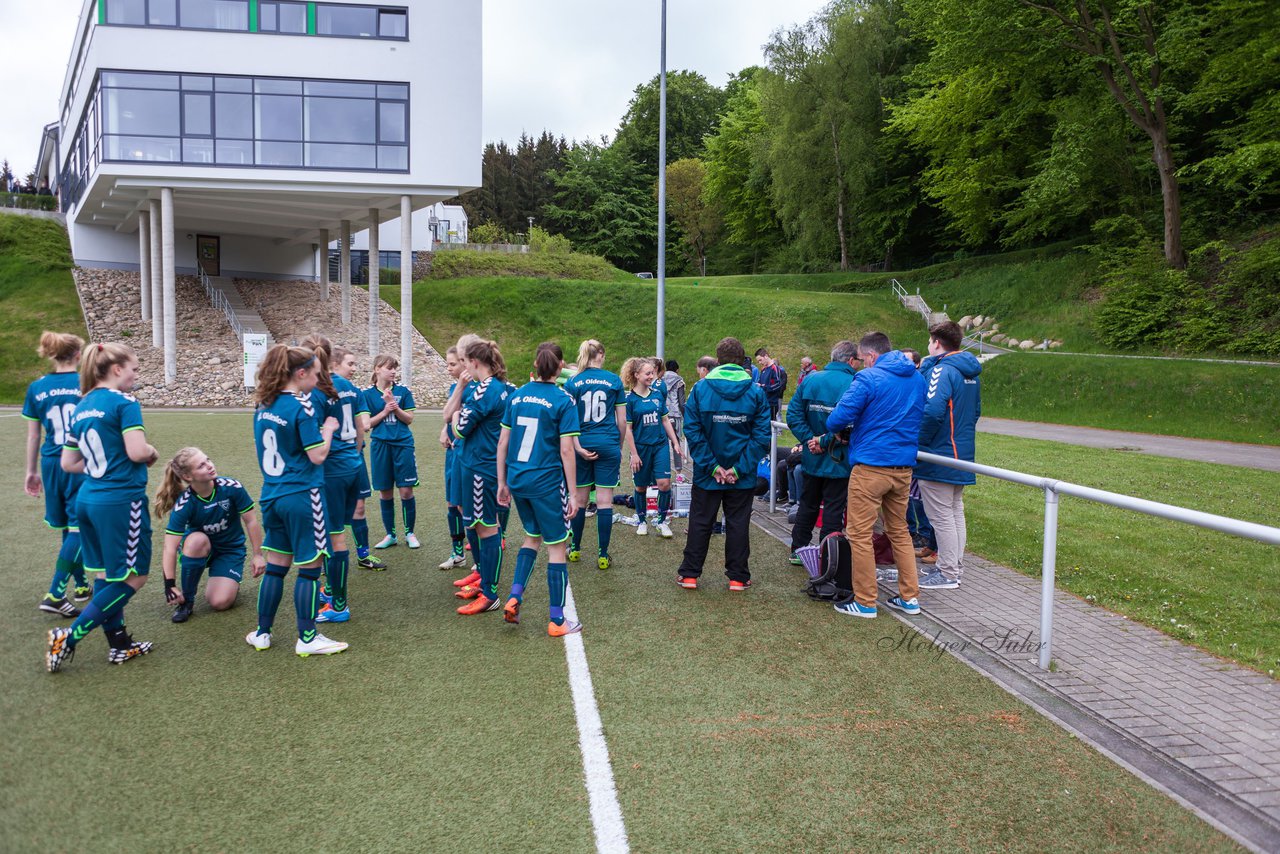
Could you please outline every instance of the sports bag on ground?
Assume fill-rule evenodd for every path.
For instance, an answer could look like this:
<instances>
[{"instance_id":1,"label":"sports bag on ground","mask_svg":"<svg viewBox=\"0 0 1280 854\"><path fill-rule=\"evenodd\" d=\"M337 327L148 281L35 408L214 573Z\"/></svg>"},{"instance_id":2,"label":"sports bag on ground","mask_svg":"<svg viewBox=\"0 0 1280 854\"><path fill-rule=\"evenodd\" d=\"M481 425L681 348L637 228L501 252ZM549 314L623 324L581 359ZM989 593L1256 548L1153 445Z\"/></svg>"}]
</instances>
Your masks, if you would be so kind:
<instances>
[{"instance_id":1,"label":"sports bag on ground","mask_svg":"<svg viewBox=\"0 0 1280 854\"><path fill-rule=\"evenodd\" d=\"M823 538L820 544L820 571L817 577L810 579L805 592L812 598L822 600L841 601L852 597L852 558L849 543L843 531L835 531Z\"/></svg>"}]
</instances>

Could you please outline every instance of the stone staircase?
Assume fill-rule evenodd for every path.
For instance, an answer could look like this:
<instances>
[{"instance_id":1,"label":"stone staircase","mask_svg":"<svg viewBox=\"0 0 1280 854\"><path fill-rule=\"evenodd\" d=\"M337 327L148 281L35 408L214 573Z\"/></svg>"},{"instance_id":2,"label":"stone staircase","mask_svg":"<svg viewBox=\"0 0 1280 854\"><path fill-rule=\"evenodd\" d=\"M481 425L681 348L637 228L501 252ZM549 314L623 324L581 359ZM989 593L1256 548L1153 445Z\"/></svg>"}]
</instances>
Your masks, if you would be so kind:
<instances>
[{"instance_id":1,"label":"stone staircase","mask_svg":"<svg viewBox=\"0 0 1280 854\"><path fill-rule=\"evenodd\" d=\"M903 307L920 315L928 328L951 319L945 311L933 311L920 293L909 294L897 279L891 279L891 285L893 292ZM1011 352L1010 350L992 345L975 337L966 334L962 341L962 349L974 350L980 361L986 361L999 355Z\"/></svg>"},{"instance_id":2,"label":"stone staircase","mask_svg":"<svg viewBox=\"0 0 1280 854\"><path fill-rule=\"evenodd\" d=\"M264 334L268 336L268 347L274 342L269 329L257 311L247 305L236 287L232 278L223 276L211 277L202 274L199 278L213 307L222 311L238 340L243 340L243 334Z\"/></svg>"}]
</instances>

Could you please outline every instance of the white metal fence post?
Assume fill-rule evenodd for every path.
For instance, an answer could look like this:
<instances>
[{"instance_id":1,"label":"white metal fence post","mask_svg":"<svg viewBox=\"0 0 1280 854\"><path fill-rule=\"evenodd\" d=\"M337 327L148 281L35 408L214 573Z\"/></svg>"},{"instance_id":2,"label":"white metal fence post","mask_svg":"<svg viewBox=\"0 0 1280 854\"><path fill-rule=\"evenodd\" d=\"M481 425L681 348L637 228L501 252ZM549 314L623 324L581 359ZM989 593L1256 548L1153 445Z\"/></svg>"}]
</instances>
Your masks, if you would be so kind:
<instances>
[{"instance_id":1,"label":"white metal fence post","mask_svg":"<svg viewBox=\"0 0 1280 854\"><path fill-rule=\"evenodd\" d=\"M1042 576L1039 666L1043 670L1050 670L1053 620L1053 601L1055 581L1059 496L1053 487L1046 486L1044 490L1045 494L1045 513Z\"/></svg>"},{"instance_id":2,"label":"white metal fence post","mask_svg":"<svg viewBox=\"0 0 1280 854\"><path fill-rule=\"evenodd\" d=\"M777 469L776 456L778 434L776 424L771 421L770 426L770 450L769 463L770 467L769 502L770 513L776 511L776 491Z\"/></svg>"}]
</instances>

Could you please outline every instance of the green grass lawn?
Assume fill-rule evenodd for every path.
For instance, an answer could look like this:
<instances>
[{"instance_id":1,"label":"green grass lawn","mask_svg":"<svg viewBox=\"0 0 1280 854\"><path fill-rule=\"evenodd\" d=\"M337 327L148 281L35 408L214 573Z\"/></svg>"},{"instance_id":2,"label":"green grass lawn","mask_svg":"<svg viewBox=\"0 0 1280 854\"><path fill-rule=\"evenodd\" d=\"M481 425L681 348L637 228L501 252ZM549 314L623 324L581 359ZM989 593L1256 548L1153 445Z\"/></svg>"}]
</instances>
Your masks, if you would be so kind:
<instances>
[{"instance_id":1,"label":"green grass lawn","mask_svg":"<svg viewBox=\"0 0 1280 854\"><path fill-rule=\"evenodd\" d=\"M189 624L172 625L157 578L128 607L131 632L157 644L153 654L120 668L107 665L102 637L91 635L63 674L47 675L41 664L44 632L58 621L33 607L46 583L57 537L39 527L37 502L20 494L22 420L0 418L0 537L9 549L10 571L0 574L0 591L14 612L0 627L0 675L8 751L0 768L0 826L6 850L396 851L469 850L589 851L593 842L562 644L544 635L545 583L536 570L520 627L506 626L498 616L456 617L449 574L434 569L448 542L440 500L440 453L425 422L419 429L421 552L392 549L387 573L353 573L351 622L329 632L353 646L340 657L300 660L289 650L290 599L281 606L278 647L257 654L242 639L254 623L252 581L235 610L217 615L200 606ZM864 849L1022 850L1105 851L1233 850L1235 846L1203 822L951 658L884 651L876 643L901 625L890 618L855 622L801 596L798 570L785 565L785 547L758 531L752 532L757 589L731 598L712 560L703 590L682 592L672 583L684 525L675 540L639 539L620 525L610 572L575 563L572 583L628 833L635 851L845 850ZM151 414L149 436L166 457L182 444L199 443L227 473L259 489L246 414Z\"/></svg>"},{"instance_id":2,"label":"green grass lawn","mask_svg":"<svg viewBox=\"0 0 1280 854\"><path fill-rule=\"evenodd\" d=\"M35 354L40 334L45 329L88 336L70 269L72 265L66 232L57 222L18 215L0 213L0 314L5 320L0 326L0 403L21 403L29 382L49 370L49 363Z\"/></svg>"},{"instance_id":3,"label":"green grass lawn","mask_svg":"<svg viewBox=\"0 0 1280 854\"><path fill-rule=\"evenodd\" d=\"M1110 359L1082 356L1019 353L987 361L981 376L983 415L1186 437L1275 445L1280 443L1280 367L1137 359Z\"/></svg>"},{"instance_id":4,"label":"green grass lawn","mask_svg":"<svg viewBox=\"0 0 1280 854\"><path fill-rule=\"evenodd\" d=\"M1057 581L1061 588L1213 653L1273 674L1280 670L1280 548L1065 496L1060 505ZM983 434L978 439L978 462L1273 526L1280 517L1280 491L1276 474L1271 472ZM1044 499L1036 490L981 477L978 484L965 491L970 551L1038 578L1040 574Z\"/></svg>"}]
</instances>

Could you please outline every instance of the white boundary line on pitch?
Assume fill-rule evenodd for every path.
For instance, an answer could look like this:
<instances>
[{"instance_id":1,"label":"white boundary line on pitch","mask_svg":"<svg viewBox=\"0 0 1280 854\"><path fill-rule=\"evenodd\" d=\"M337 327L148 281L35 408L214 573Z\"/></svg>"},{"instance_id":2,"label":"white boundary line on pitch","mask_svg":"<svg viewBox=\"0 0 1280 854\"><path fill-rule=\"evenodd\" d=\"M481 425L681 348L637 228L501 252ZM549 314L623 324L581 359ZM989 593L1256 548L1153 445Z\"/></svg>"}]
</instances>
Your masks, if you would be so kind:
<instances>
[{"instance_id":1,"label":"white boundary line on pitch","mask_svg":"<svg viewBox=\"0 0 1280 854\"><path fill-rule=\"evenodd\" d=\"M602 723L595 698L581 633L565 636L565 650L583 760L583 766L597 851L607 854L626 854L630 848L615 785ZM571 587L566 584L565 618L574 621L578 619Z\"/></svg>"}]
</instances>

